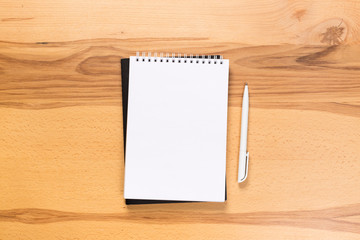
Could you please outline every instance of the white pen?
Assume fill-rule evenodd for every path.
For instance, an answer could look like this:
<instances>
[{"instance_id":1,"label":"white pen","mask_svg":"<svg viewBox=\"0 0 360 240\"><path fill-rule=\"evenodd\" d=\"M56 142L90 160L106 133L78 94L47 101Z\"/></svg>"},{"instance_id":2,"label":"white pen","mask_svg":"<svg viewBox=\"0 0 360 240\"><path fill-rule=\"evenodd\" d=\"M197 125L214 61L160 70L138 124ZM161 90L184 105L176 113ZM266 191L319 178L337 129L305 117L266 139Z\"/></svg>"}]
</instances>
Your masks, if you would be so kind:
<instances>
[{"instance_id":1,"label":"white pen","mask_svg":"<svg viewBox=\"0 0 360 240\"><path fill-rule=\"evenodd\" d=\"M241 123L241 130L240 143L239 162L238 183L243 182L247 178L248 172L248 168L249 154L247 151L247 145L248 123L249 101L249 99L248 86L246 82L244 90L242 106Z\"/></svg>"}]
</instances>

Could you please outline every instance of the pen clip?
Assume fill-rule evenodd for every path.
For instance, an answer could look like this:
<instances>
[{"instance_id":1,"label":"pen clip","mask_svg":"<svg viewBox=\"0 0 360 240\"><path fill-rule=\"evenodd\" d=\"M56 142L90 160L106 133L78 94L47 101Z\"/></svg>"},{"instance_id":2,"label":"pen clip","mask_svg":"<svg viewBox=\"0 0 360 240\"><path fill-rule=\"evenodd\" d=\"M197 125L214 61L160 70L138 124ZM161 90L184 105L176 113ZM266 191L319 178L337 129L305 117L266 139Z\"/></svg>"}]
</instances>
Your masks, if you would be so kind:
<instances>
[{"instance_id":1,"label":"pen clip","mask_svg":"<svg viewBox=\"0 0 360 240\"><path fill-rule=\"evenodd\" d=\"M248 173L248 169L249 157L249 152L246 153L245 164L244 173L243 175L244 177L238 181L239 183L245 181L247 177Z\"/></svg>"}]
</instances>

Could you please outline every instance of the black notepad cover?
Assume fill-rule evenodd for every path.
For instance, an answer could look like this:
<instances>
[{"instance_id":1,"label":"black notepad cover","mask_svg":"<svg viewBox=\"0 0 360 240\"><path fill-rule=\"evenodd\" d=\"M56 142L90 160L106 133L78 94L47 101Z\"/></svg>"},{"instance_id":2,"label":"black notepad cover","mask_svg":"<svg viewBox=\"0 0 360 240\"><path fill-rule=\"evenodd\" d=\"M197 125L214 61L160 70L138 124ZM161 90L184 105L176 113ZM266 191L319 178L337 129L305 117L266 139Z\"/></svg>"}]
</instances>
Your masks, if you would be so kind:
<instances>
[{"instance_id":1,"label":"black notepad cover","mask_svg":"<svg viewBox=\"0 0 360 240\"><path fill-rule=\"evenodd\" d=\"M128 102L129 79L130 58L123 58L125 59L121 59L121 73L122 91L122 95L123 117L123 131L124 153L125 155L126 147L127 122ZM178 203L191 202L189 201L179 201L157 200L153 200L133 199L125 199L125 203L128 205L143 204L148 204L169 203ZM227 200L227 188L225 185L225 200ZM220 58L220 56L206 56L206 58L209 57L215 57Z\"/></svg>"}]
</instances>

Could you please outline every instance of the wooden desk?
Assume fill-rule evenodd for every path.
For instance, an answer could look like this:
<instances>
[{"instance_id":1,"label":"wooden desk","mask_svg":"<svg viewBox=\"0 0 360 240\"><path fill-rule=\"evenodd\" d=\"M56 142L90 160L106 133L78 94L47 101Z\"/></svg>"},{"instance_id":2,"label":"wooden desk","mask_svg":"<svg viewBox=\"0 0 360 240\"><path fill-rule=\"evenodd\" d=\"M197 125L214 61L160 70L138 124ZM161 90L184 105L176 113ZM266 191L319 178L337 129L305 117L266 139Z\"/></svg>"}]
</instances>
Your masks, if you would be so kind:
<instances>
[{"instance_id":1,"label":"wooden desk","mask_svg":"<svg viewBox=\"0 0 360 240\"><path fill-rule=\"evenodd\" d=\"M48 1L33 0L17 1L4 0L0 5L0 239L228 239L360 239L360 1L287 1L283 0L205 1L74 1L70 0ZM206 54L221 54L230 60L230 75L227 172L228 200L225 204L203 203L133 206L125 206L123 196L123 158L120 59L135 54L136 51ZM249 82L251 103L249 126L250 173L247 182L238 186L236 179L238 166L240 105L244 82Z\"/></svg>"}]
</instances>

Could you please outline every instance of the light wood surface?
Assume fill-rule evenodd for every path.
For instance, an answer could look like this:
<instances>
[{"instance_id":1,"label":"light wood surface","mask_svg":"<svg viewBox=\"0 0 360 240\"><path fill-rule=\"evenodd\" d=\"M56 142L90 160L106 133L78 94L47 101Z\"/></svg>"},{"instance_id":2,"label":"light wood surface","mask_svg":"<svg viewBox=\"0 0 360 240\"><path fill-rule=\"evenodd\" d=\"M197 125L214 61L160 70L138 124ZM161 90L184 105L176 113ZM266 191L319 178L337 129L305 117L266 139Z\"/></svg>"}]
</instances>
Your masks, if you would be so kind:
<instances>
[{"instance_id":1,"label":"light wood surface","mask_svg":"<svg viewBox=\"0 0 360 240\"><path fill-rule=\"evenodd\" d=\"M258 0L230 1L78 1L2 0L0 7L0 239L228 239L360 239L360 0L333 1ZM224 203L195 203L131 206L126 206L123 197L123 157L120 58L134 55L136 51L166 52L204 54L221 54L230 61L227 167L228 202ZM250 105L248 149L250 153L249 177L244 184L237 184L241 102L244 82L249 83Z\"/></svg>"}]
</instances>

